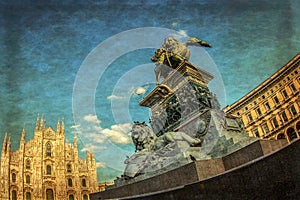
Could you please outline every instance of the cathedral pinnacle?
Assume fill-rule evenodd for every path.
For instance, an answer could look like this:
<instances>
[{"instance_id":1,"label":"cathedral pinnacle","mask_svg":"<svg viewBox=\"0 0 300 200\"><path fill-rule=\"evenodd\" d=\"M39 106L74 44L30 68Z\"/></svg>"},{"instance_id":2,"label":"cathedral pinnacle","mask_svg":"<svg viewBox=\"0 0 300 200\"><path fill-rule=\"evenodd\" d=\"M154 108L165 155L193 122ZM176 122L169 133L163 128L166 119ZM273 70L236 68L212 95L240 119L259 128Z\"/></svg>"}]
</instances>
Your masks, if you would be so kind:
<instances>
[{"instance_id":1,"label":"cathedral pinnacle","mask_svg":"<svg viewBox=\"0 0 300 200\"><path fill-rule=\"evenodd\" d=\"M74 147L77 148L77 136L75 131L74 134Z\"/></svg>"},{"instance_id":2,"label":"cathedral pinnacle","mask_svg":"<svg viewBox=\"0 0 300 200\"><path fill-rule=\"evenodd\" d=\"M35 131L39 130L39 119L40 121L39 116L39 112L36 120L35 130L37 130Z\"/></svg>"},{"instance_id":3,"label":"cathedral pinnacle","mask_svg":"<svg viewBox=\"0 0 300 200\"><path fill-rule=\"evenodd\" d=\"M57 127L56 131L57 133L61 133L62 131L61 132L60 122L60 118L58 118Z\"/></svg>"},{"instance_id":4,"label":"cathedral pinnacle","mask_svg":"<svg viewBox=\"0 0 300 200\"><path fill-rule=\"evenodd\" d=\"M43 114L41 119L40 122L40 130L46 129L45 128L46 120L44 118L44 114Z\"/></svg>"},{"instance_id":5,"label":"cathedral pinnacle","mask_svg":"<svg viewBox=\"0 0 300 200\"><path fill-rule=\"evenodd\" d=\"M61 132L63 135L64 133L64 127L65 129L64 122L64 118L62 118Z\"/></svg>"},{"instance_id":6,"label":"cathedral pinnacle","mask_svg":"<svg viewBox=\"0 0 300 200\"><path fill-rule=\"evenodd\" d=\"M25 139L25 123L24 126L22 130L22 135L21 140L24 141Z\"/></svg>"},{"instance_id":7,"label":"cathedral pinnacle","mask_svg":"<svg viewBox=\"0 0 300 200\"><path fill-rule=\"evenodd\" d=\"M11 152L10 151L11 145L11 137L9 137L7 143L7 153Z\"/></svg>"},{"instance_id":8,"label":"cathedral pinnacle","mask_svg":"<svg viewBox=\"0 0 300 200\"><path fill-rule=\"evenodd\" d=\"M2 150L2 156L6 150L7 145L6 147L7 143L7 133L6 133L3 141Z\"/></svg>"}]
</instances>

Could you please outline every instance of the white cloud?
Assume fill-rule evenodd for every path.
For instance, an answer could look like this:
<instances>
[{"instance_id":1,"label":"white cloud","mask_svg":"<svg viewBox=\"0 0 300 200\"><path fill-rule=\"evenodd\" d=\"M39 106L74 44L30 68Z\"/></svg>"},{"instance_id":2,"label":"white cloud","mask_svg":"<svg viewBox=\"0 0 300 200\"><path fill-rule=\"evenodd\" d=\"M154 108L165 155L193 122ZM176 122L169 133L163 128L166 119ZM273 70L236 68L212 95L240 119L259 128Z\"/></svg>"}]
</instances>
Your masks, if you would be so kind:
<instances>
[{"instance_id":1,"label":"white cloud","mask_svg":"<svg viewBox=\"0 0 300 200\"><path fill-rule=\"evenodd\" d=\"M113 125L109 128L107 128L103 129L100 125L101 121L98 119L96 115L89 114L89 115L84 116L84 120L88 123L83 123L80 127L78 132L80 132L81 137L85 139L90 145L84 145L84 147L81 151L93 151L101 149L103 149L103 147L99 146L95 146L98 144L103 144L108 140L112 142L117 144L124 145L130 144L132 143L130 134L131 128L131 123Z\"/></svg>"},{"instance_id":2,"label":"white cloud","mask_svg":"<svg viewBox=\"0 0 300 200\"><path fill-rule=\"evenodd\" d=\"M99 133L85 133L84 137L92 140L93 142L98 143L104 143L105 139L103 135Z\"/></svg>"},{"instance_id":3,"label":"white cloud","mask_svg":"<svg viewBox=\"0 0 300 200\"><path fill-rule=\"evenodd\" d=\"M185 30L179 30L178 32L179 36L186 37L188 37L187 31Z\"/></svg>"},{"instance_id":4,"label":"white cloud","mask_svg":"<svg viewBox=\"0 0 300 200\"><path fill-rule=\"evenodd\" d=\"M173 37L179 41L184 42L186 42L183 40L187 40L188 36L189 37L186 30L180 30L175 34L171 34L171 37Z\"/></svg>"},{"instance_id":5,"label":"white cloud","mask_svg":"<svg viewBox=\"0 0 300 200\"><path fill-rule=\"evenodd\" d=\"M173 22L172 25L172 27L175 27L179 24L177 22Z\"/></svg>"},{"instance_id":6,"label":"white cloud","mask_svg":"<svg viewBox=\"0 0 300 200\"><path fill-rule=\"evenodd\" d=\"M77 125L73 125L69 128L73 129L76 129L80 127L80 125L78 124Z\"/></svg>"},{"instance_id":7,"label":"white cloud","mask_svg":"<svg viewBox=\"0 0 300 200\"><path fill-rule=\"evenodd\" d=\"M95 145L90 143L89 144L85 144L83 148L81 150L83 153L85 151L94 152L94 151L106 149L107 148L99 145Z\"/></svg>"},{"instance_id":8,"label":"white cloud","mask_svg":"<svg viewBox=\"0 0 300 200\"><path fill-rule=\"evenodd\" d=\"M94 123L98 124L102 122L98 119L96 115L89 114L89 115L84 116L84 120L88 122Z\"/></svg>"},{"instance_id":9,"label":"white cloud","mask_svg":"<svg viewBox=\"0 0 300 200\"><path fill-rule=\"evenodd\" d=\"M137 95L141 95L146 93L146 89L142 87L138 87L135 91L134 93Z\"/></svg>"},{"instance_id":10,"label":"white cloud","mask_svg":"<svg viewBox=\"0 0 300 200\"><path fill-rule=\"evenodd\" d=\"M106 164L102 162L96 162L96 167L99 168L105 168L106 166Z\"/></svg>"},{"instance_id":11,"label":"white cloud","mask_svg":"<svg viewBox=\"0 0 300 200\"><path fill-rule=\"evenodd\" d=\"M103 129L99 126L94 126L93 129L98 132L101 132Z\"/></svg>"},{"instance_id":12,"label":"white cloud","mask_svg":"<svg viewBox=\"0 0 300 200\"><path fill-rule=\"evenodd\" d=\"M114 130L117 130L125 132L130 132L132 127L133 126L129 123L124 123L126 124L119 124L113 125L110 127Z\"/></svg>"},{"instance_id":13,"label":"white cloud","mask_svg":"<svg viewBox=\"0 0 300 200\"><path fill-rule=\"evenodd\" d=\"M113 94L109 96L106 98L110 100L117 99L122 99L125 97L118 96Z\"/></svg>"},{"instance_id":14,"label":"white cloud","mask_svg":"<svg viewBox=\"0 0 300 200\"><path fill-rule=\"evenodd\" d=\"M124 144L122 145L130 144L131 142L131 138L129 134L129 133L131 129L131 125L128 123L126 124L120 124L111 126L111 129L106 129L102 130L102 133L112 142L119 144Z\"/></svg>"}]
</instances>

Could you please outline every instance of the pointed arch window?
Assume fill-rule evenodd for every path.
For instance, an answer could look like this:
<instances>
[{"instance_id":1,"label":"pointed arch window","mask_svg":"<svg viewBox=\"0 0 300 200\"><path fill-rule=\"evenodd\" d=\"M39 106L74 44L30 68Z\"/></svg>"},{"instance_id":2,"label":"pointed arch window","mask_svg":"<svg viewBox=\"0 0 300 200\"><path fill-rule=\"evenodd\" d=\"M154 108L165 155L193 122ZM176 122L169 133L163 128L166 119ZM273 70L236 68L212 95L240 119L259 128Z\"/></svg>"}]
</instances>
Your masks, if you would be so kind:
<instances>
[{"instance_id":1,"label":"pointed arch window","mask_svg":"<svg viewBox=\"0 0 300 200\"><path fill-rule=\"evenodd\" d=\"M88 200L88 195L86 194L83 195L83 200Z\"/></svg>"},{"instance_id":2,"label":"pointed arch window","mask_svg":"<svg viewBox=\"0 0 300 200\"><path fill-rule=\"evenodd\" d=\"M70 173L72 172L72 165L71 164L67 164L67 172Z\"/></svg>"},{"instance_id":3,"label":"pointed arch window","mask_svg":"<svg viewBox=\"0 0 300 200\"><path fill-rule=\"evenodd\" d=\"M82 186L85 187L86 187L86 179L84 177L82 180Z\"/></svg>"},{"instance_id":4,"label":"pointed arch window","mask_svg":"<svg viewBox=\"0 0 300 200\"><path fill-rule=\"evenodd\" d=\"M14 173L12 173L12 182L16 182L16 174Z\"/></svg>"},{"instance_id":5,"label":"pointed arch window","mask_svg":"<svg viewBox=\"0 0 300 200\"><path fill-rule=\"evenodd\" d=\"M26 200L31 200L31 193L30 192L26 192Z\"/></svg>"},{"instance_id":6,"label":"pointed arch window","mask_svg":"<svg viewBox=\"0 0 300 200\"><path fill-rule=\"evenodd\" d=\"M12 200L17 200L17 194L16 190L13 190L12 193Z\"/></svg>"},{"instance_id":7,"label":"pointed arch window","mask_svg":"<svg viewBox=\"0 0 300 200\"><path fill-rule=\"evenodd\" d=\"M29 184L30 184L30 176L28 175L26 175L26 183Z\"/></svg>"},{"instance_id":8,"label":"pointed arch window","mask_svg":"<svg viewBox=\"0 0 300 200\"><path fill-rule=\"evenodd\" d=\"M52 189L47 189L46 192L46 200L54 200L54 194Z\"/></svg>"},{"instance_id":9,"label":"pointed arch window","mask_svg":"<svg viewBox=\"0 0 300 200\"><path fill-rule=\"evenodd\" d=\"M47 175L51 175L51 167L52 166L48 165L46 167L46 173Z\"/></svg>"},{"instance_id":10,"label":"pointed arch window","mask_svg":"<svg viewBox=\"0 0 300 200\"><path fill-rule=\"evenodd\" d=\"M30 170L31 166L30 165L30 160L26 160L26 166L25 166L27 170Z\"/></svg>"},{"instance_id":11,"label":"pointed arch window","mask_svg":"<svg viewBox=\"0 0 300 200\"><path fill-rule=\"evenodd\" d=\"M68 186L71 187L73 186L72 179L70 177L68 180Z\"/></svg>"},{"instance_id":12,"label":"pointed arch window","mask_svg":"<svg viewBox=\"0 0 300 200\"><path fill-rule=\"evenodd\" d=\"M50 156L51 158L51 148L52 148L50 143L48 142L46 145L46 156Z\"/></svg>"},{"instance_id":13,"label":"pointed arch window","mask_svg":"<svg viewBox=\"0 0 300 200\"><path fill-rule=\"evenodd\" d=\"M69 200L74 200L74 195L72 194L70 195L69 196Z\"/></svg>"}]
</instances>

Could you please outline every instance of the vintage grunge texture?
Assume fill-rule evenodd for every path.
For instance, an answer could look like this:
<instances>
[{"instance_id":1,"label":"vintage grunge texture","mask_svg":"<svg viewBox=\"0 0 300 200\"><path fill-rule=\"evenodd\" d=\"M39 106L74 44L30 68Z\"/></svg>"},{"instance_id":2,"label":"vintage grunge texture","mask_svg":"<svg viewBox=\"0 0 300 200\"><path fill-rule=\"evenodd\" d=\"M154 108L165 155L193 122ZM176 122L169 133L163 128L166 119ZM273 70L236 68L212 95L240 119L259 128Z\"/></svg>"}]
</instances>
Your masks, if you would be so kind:
<instances>
[{"instance_id":1,"label":"vintage grunge texture","mask_svg":"<svg viewBox=\"0 0 300 200\"><path fill-rule=\"evenodd\" d=\"M67 139L72 142L74 127L72 108L72 95L76 75L84 59L99 43L116 34L130 29L146 27L161 27L178 31L184 35L194 36L207 41L214 47L208 51L218 68L225 86L226 100L222 107L232 103L252 89L272 74L299 52L300 40L299 10L300 4L299 0L254 0L250 1L238 0L194 0L162 1L158 0L136 1L121 1L117 0L95 1L74 0L62 1L42 1L16 0L14 1L0 1L0 140L1 145L6 131L11 136L13 151L18 148L22 128L25 124L27 142L32 136L34 124L38 113L44 113L48 125L55 127L58 118L64 117L66 125ZM96 153L97 162L102 166L98 169L99 181L108 181L119 175L123 166L123 160L118 160L114 166L109 165L107 161L113 159L118 152L111 149L111 144L127 152L132 152L133 148L127 133L130 128L132 121L122 124L116 124L111 112L111 99L122 98L112 94L113 86L117 84L119 78L133 67L144 63L148 63L155 49L145 49L134 51L122 56L109 66L97 87L96 96L96 110L97 116L89 115L85 116L85 129L78 135L89 135L95 139L91 142L80 141L81 156L85 155L84 150L91 149L102 153ZM145 92L153 87L153 84L145 84L134 93L128 106L133 120L148 119L148 112L137 108L137 103Z\"/></svg>"}]
</instances>

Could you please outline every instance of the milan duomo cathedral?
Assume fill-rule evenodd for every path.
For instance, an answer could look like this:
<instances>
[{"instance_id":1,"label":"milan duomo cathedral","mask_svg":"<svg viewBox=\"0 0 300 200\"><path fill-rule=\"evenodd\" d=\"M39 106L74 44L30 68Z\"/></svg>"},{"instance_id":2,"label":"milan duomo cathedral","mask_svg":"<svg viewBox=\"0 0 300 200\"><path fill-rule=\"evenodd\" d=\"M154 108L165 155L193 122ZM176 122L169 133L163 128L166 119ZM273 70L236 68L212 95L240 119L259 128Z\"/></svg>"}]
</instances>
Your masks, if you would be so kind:
<instances>
[{"instance_id":1,"label":"milan duomo cathedral","mask_svg":"<svg viewBox=\"0 0 300 200\"><path fill-rule=\"evenodd\" d=\"M65 140L64 121L58 121L56 132L50 127L45 127L45 120L38 117L36 121L33 139L25 143L25 131L23 128L19 149L15 152L11 151L10 139L6 135L3 142L1 158L0 177L0 200L73 200L78 199L89 200L89 193L96 192L98 187L95 158L93 153L87 152L85 161L78 156L77 138L75 134L73 144L67 144Z\"/></svg>"}]
</instances>

